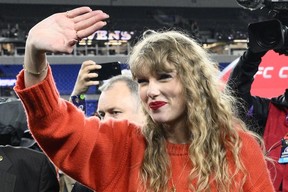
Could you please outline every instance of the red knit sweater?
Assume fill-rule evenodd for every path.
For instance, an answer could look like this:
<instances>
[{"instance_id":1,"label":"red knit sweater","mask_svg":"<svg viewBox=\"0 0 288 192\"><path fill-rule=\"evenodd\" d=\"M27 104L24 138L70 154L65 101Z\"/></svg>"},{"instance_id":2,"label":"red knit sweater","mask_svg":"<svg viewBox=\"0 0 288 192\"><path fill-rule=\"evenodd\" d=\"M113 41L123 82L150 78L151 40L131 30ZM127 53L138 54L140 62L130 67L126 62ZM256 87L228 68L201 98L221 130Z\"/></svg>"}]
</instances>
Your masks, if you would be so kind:
<instances>
[{"instance_id":1,"label":"red knit sweater","mask_svg":"<svg viewBox=\"0 0 288 192\"><path fill-rule=\"evenodd\" d=\"M60 169L75 179L99 192L103 191L107 192L118 191L137 191L141 183L139 179L139 173L145 148L145 142L143 137L140 132L138 127L126 121L109 121L104 123L99 121L96 117L85 118L84 113L72 104L60 98L53 79L50 67L45 80L34 86L29 88L25 88L24 83L24 75L23 71L18 75L16 87L14 88L24 104L28 118L29 127L37 141L45 152L55 164ZM273 186L267 170L266 164L257 142L245 133L240 134L243 141L243 146L249 146L241 150L241 157L249 173L250 173L244 186L244 192L268 192L273 191ZM171 160L173 177L173 181L177 188L177 191L188 191L187 177L192 164L186 164L188 156L188 145L174 144L168 143L167 148ZM239 174L234 180L236 184L242 178ZM228 156L230 167L234 167L234 164ZM217 191L213 183L212 191ZM230 191L240 191L235 188ZM170 181L169 188L172 186Z\"/></svg>"}]
</instances>

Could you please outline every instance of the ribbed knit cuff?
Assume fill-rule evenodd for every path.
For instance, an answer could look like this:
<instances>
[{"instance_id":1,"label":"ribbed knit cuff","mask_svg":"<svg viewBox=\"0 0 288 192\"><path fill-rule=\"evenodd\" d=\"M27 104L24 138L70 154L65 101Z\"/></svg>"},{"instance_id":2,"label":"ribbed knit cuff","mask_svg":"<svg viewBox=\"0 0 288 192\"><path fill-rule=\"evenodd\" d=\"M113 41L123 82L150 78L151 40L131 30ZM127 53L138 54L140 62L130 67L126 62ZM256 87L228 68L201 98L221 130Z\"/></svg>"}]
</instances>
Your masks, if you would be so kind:
<instances>
[{"instance_id":1,"label":"ribbed knit cuff","mask_svg":"<svg viewBox=\"0 0 288 192\"><path fill-rule=\"evenodd\" d=\"M59 95L52 74L50 66L49 66L47 75L45 79L41 82L35 85L28 88L25 88L24 79L24 70L21 71L17 76L17 80L14 89L24 105L27 113L28 113L29 117L31 114L31 116L40 118L44 116L49 115L58 103Z\"/></svg>"}]
</instances>

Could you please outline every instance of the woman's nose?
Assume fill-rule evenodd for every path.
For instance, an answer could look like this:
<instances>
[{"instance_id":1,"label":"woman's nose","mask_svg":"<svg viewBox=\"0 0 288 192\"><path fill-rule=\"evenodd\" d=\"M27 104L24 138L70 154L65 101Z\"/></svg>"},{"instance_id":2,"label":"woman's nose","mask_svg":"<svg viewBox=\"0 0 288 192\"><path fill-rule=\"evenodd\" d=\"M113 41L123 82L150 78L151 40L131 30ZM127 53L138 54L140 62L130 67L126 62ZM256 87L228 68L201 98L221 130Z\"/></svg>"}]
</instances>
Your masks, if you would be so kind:
<instances>
[{"instance_id":1,"label":"woman's nose","mask_svg":"<svg viewBox=\"0 0 288 192\"><path fill-rule=\"evenodd\" d=\"M153 98L157 97L160 93L159 89L156 83L149 83L148 89L147 92L147 96L151 98Z\"/></svg>"}]
</instances>

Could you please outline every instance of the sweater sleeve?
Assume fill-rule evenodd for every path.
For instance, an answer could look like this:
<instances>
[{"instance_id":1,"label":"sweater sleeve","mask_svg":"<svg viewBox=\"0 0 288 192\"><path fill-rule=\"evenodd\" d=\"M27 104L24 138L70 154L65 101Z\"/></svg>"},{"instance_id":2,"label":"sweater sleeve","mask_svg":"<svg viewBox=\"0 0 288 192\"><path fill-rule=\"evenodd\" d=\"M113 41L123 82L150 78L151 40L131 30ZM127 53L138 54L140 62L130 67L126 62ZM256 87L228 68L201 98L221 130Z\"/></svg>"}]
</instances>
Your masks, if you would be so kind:
<instances>
[{"instance_id":1,"label":"sweater sleeve","mask_svg":"<svg viewBox=\"0 0 288 192\"><path fill-rule=\"evenodd\" d=\"M28 121L29 128L34 137L44 151L58 168L73 178L86 185L96 190L102 190L119 177L125 166L129 157L131 142L141 145L145 142L135 142L134 140L141 139L138 127L125 121L108 121L102 124L97 117L85 117L84 113L79 109L75 107L72 103L60 98L52 75L51 68L49 68L47 76L41 83L25 89L24 82L24 73L22 70L17 77L17 81L14 89L24 105Z\"/></svg>"},{"instance_id":2,"label":"sweater sleeve","mask_svg":"<svg viewBox=\"0 0 288 192\"><path fill-rule=\"evenodd\" d=\"M267 167L267 164L259 144L258 144L256 140L249 135L243 132L239 132L242 139L243 145L243 147L241 151L241 155L243 162L244 165L248 174L246 182L244 186L244 191L251 192L258 192L262 191L269 192L273 192L274 190L271 178L270 177L269 171Z\"/></svg>"}]
</instances>

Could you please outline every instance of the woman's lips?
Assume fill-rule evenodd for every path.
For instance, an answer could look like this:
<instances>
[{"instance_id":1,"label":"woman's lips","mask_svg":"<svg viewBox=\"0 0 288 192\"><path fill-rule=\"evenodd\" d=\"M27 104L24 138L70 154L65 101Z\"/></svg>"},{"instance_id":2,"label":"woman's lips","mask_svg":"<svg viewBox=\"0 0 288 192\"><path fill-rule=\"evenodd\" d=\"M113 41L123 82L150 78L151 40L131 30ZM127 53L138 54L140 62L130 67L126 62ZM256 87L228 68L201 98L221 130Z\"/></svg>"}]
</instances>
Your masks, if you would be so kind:
<instances>
[{"instance_id":1,"label":"woman's lips","mask_svg":"<svg viewBox=\"0 0 288 192\"><path fill-rule=\"evenodd\" d=\"M149 103L149 107L153 110L156 110L167 104L166 102L160 101L157 101Z\"/></svg>"}]
</instances>

